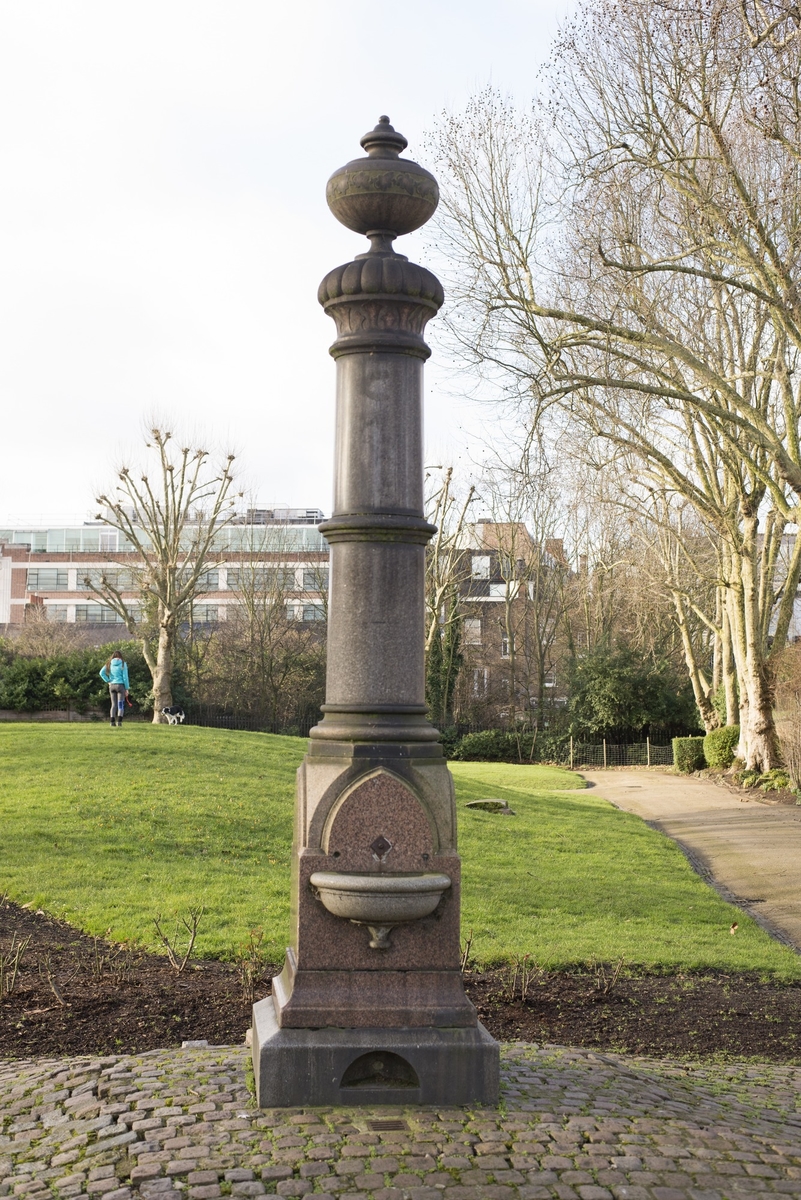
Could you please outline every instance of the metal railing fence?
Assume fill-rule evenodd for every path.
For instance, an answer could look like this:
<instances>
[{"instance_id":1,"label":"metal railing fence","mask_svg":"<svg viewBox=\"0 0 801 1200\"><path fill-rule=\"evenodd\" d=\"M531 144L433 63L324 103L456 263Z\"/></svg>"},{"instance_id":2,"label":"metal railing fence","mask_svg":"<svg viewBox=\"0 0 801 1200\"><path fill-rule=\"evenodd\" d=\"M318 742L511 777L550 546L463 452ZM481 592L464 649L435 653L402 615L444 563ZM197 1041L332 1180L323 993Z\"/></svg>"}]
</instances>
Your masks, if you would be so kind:
<instances>
[{"instance_id":1,"label":"metal railing fence","mask_svg":"<svg viewBox=\"0 0 801 1200\"><path fill-rule=\"evenodd\" d=\"M210 728L262 732L302 737L307 737L311 728L321 720L320 710L304 708L294 713L275 715L262 712L246 712L230 710L210 705L185 705L186 724Z\"/></svg>"},{"instance_id":2,"label":"metal railing fence","mask_svg":"<svg viewBox=\"0 0 801 1200\"><path fill-rule=\"evenodd\" d=\"M607 741L592 743L570 739L554 757L563 765L573 768L590 767L603 768L665 766L674 766L672 743L657 743L648 738L643 742L626 744ZM310 729L322 718L319 711L306 708L295 713L276 716L264 713L238 712L208 705L185 705L186 724L219 729L239 730L308 737ZM81 714L74 708L59 706L46 706L34 712L0 710L0 721L71 722L96 722L108 718L107 707L88 709ZM127 720L150 722L152 713L127 712Z\"/></svg>"},{"instance_id":3,"label":"metal railing fence","mask_svg":"<svg viewBox=\"0 0 801 1200\"><path fill-rule=\"evenodd\" d=\"M658 745L647 738L645 742L628 744L613 744L604 740L600 743L575 742L571 739L568 762L569 767L595 767L672 766L674 763L672 743Z\"/></svg>"}]
</instances>

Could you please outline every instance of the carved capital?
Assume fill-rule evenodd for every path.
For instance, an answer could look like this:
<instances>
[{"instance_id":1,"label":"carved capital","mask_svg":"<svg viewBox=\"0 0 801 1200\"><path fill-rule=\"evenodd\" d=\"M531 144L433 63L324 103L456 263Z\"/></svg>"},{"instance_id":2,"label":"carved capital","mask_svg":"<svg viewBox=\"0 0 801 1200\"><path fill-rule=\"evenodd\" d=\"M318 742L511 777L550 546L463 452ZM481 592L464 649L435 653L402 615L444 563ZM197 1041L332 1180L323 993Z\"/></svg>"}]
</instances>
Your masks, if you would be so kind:
<instances>
[{"instance_id":1,"label":"carved capital","mask_svg":"<svg viewBox=\"0 0 801 1200\"><path fill-rule=\"evenodd\" d=\"M426 324L437 312L444 300L444 293L440 282L432 272L408 261L405 257L391 253L370 253L331 271L323 280L318 291L318 300L337 325L338 339L331 351L334 356L357 351L380 350L387 352L409 353L426 359L430 354L422 335Z\"/></svg>"}]
</instances>

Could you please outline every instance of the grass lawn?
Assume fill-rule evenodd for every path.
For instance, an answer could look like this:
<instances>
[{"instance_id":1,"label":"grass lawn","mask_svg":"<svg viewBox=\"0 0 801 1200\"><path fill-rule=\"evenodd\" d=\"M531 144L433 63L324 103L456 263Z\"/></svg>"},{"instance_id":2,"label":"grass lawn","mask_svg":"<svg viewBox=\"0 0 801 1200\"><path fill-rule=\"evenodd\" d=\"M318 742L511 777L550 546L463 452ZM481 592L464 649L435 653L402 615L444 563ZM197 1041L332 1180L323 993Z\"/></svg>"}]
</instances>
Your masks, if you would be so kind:
<instances>
[{"instance_id":1,"label":"grass lawn","mask_svg":"<svg viewBox=\"0 0 801 1200\"><path fill-rule=\"evenodd\" d=\"M264 948L273 962L282 959L289 921L289 867L295 770L305 751L305 740L269 735L143 725L114 730L106 725L15 724L0 726L0 893L62 917L89 932L156 946L152 919L206 904L197 947L202 955L230 957L255 925L265 930ZM801 978L801 958L768 937L746 914L726 904L694 874L673 842L583 789L579 777L555 768L454 762L463 868L463 934L472 930L474 957L486 964L529 953L542 966L554 967L623 957L628 964L669 969L715 967ZM506 817L463 808L465 801L488 796L505 798L518 815ZM728 932L733 919L740 925L735 937Z\"/></svg>"}]
</instances>

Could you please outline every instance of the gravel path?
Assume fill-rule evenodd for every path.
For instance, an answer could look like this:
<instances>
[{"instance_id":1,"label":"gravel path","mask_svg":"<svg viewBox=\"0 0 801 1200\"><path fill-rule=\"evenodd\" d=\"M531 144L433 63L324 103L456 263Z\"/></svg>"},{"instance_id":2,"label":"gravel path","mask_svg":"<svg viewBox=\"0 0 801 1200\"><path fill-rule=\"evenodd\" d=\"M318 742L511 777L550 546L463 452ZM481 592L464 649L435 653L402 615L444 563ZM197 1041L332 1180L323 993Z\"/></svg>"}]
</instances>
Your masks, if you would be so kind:
<instances>
[{"instance_id":1,"label":"gravel path","mask_svg":"<svg viewBox=\"0 0 801 1200\"><path fill-rule=\"evenodd\" d=\"M801 1195L801 1068L781 1066L691 1067L663 1061L516 1043L503 1049L503 1100L498 1110L369 1108L257 1111L249 1087L249 1052L240 1046L160 1051L137 1056L0 1062L0 1196L49 1197L95 1196L107 1200L212 1200L220 1196L360 1197L364 1200L665 1200L750 1200L756 1196Z\"/></svg>"},{"instance_id":2,"label":"gravel path","mask_svg":"<svg viewBox=\"0 0 801 1200\"><path fill-rule=\"evenodd\" d=\"M725 897L744 908L759 923L786 944L801 952L801 806L773 806L750 796L741 796L711 782L651 770L581 771L596 794L628 812L635 813L678 842L695 866Z\"/></svg>"}]
</instances>

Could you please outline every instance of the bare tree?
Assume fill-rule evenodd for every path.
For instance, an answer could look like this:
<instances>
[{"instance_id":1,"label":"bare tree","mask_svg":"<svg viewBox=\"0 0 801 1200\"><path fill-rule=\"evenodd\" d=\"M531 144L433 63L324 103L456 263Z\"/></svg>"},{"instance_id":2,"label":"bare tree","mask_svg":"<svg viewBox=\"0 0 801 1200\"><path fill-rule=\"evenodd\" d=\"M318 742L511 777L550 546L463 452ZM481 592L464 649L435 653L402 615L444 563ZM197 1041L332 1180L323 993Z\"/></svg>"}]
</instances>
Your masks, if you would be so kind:
<instances>
[{"instance_id":1,"label":"bare tree","mask_svg":"<svg viewBox=\"0 0 801 1200\"><path fill-rule=\"evenodd\" d=\"M23 656L48 658L68 653L82 645L81 631L73 624L50 619L43 604L29 605L25 614L25 622L20 628L13 644L15 652Z\"/></svg>"},{"instance_id":2,"label":"bare tree","mask_svg":"<svg viewBox=\"0 0 801 1200\"><path fill-rule=\"evenodd\" d=\"M531 700L537 693L538 665L542 667L542 699L548 665L547 642L551 641L554 627L548 628L547 614L538 612L543 597L538 597L537 610L532 606L533 590L529 590L544 547L534 545L528 526L531 493L525 473L498 465L486 474L481 487L481 498L490 516L489 523L477 523L483 549L490 552L495 562L490 576L497 576L498 603L491 607L500 613L498 620L501 645L503 696L503 709L513 730L530 725Z\"/></svg>"},{"instance_id":3,"label":"bare tree","mask_svg":"<svg viewBox=\"0 0 801 1200\"><path fill-rule=\"evenodd\" d=\"M219 624L210 650L208 677L202 690L205 700L249 714L273 728L289 728L308 713L316 713L322 703L324 687L328 573L327 564L301 565L288 531L280 527L251 528L237 550L238 566L227 568L228 587L237 601L226 608L227 619Z\"/></svg>"},{"instance_id":4,"label":"bare tree","mask_svg":"<svg viewBox=\"0 0 801 1200\"><path fill-rule=\"evenodd\" d=\"M681 652L701 719L707 732L720 726L721 718L715 703L715 694L720 685L724 661L731 667L730 638L721 597L719 543L713 532L704 527L689 503L668 490L643 489L635 487L620 496L618 503L629 507L631 539L630 577L669 601L680 642ZM645 606L653 614L655 607Z\"/></svg>"},{"instance_id":5,"label":"bare tree","mask_svg":"<svg viewBox=\"0 0 801 1200\"><path fill-rule=\"evenodd\" d=\"M741 748L749 766L769 769L781 761L772 715L772 656L786 638L801 567L801 544L796 535L801 493L801 392L796 377L801 344L801 297L797 285L801 235L801 108L799 43L793 9L770 3L738 9L727 0L685 0L680 6L646 0L589 0L560 40L549 77L550 102L525 118L490 93L476 99L464 117L446 120L438 138L444 196L441 236L459 271L451 281L456 342L467 359L502 379L531 422L580 422L619 453L636 455L651 482L689 501L720 542L721 596L739 683ZM785 570L777 575L778 550L794 539Z\"/></svg>"},{"instance_id":6,"label":"bare tree","mask_svg":"<svg viewBox=\"0 0 801 1200\"><path fill-rule=\"evenodd\" d=\"M439 478L429 475L426 480L431 484L426 500L426 516L438 529L427 550L425 599L426 609L426 698L432 720L444 729L453 723L453 704L456 682L463 659L461 587L471 570L464 540L469 512L475 497L475 488L471 485L463 499L458 499L455 490L452 467L447 467Z\"/></svg>"},{"instance_id":7,"label":"bare tree","mask_svg":"<svg viewBox=\"0 0 801 1200\"><path fill-rule=\"evenodd\" d=\"M146 446L155 460L154 469L141 472L122 466L115 490L96 498L105 510L96 517L120 532L139 560L134 565L86 576L84 586L118 614L131 634L141 639L145 658L153 680L154 723L164 722L161 709L172 705L172 678L178 632L202 586L203 575L219 562L221 533L235 516L232 465L234 457L231 453L217 467L212 465L206 449L174 446L172 433L159 427L151 428Z\"/></svg>"}]
</instances>

